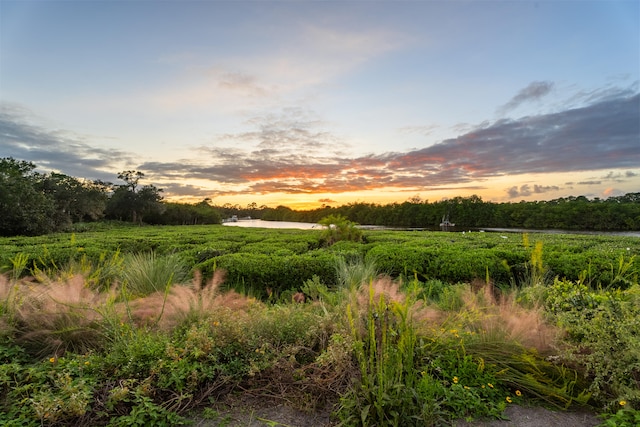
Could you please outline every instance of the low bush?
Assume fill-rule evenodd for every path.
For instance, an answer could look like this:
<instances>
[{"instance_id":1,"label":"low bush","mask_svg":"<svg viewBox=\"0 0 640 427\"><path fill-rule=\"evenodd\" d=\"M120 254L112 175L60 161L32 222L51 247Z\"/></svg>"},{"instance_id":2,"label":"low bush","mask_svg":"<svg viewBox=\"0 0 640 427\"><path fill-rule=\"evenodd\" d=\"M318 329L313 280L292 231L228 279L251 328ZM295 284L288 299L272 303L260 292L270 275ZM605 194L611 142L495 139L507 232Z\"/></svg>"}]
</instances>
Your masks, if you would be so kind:
<instances>
[{"instance_id":1,"label":"low bush","mask_svg":"<svg viewBox=\"0 0 640 427\"><path fill-rule=\"evenodd\" d=\"M640 338L640 287L636 284L626 290L609 290L593 291L581 283L557 280L549 289L545 299L549 312L553 313L559 324L568 331L568 339L561 354L567 362L579 368L589 382L589 390L597 401L611 408L615 408L617 402L622 401L629 402L629 407L640 408Z\"/></svg>"},{"instance_id":2,"label":"low bush","mask_svg":"<svg viewBox=\"0 0 640 427\"><path fill-rule=\"evenodd\" d=\"M258 254L259 240L268 234L230 231L220 242L199 236L186 236L191 252L151 282L162 285L137 292L115 285L106 283L108 277L121 277L128 254L97 258L87 255L45 271L28 281L18 280L30 256L12 255L8 274L0 278L0 425L180 425L187 411L235 390L259 390L262 396L291 400L301 409L312 410L327 402L341 402L336 416L346 425L444 425L457 418L502 417L502 410L511 403L541 403L562 408L589 402L608 412L605 423L630 422L637 416L640 364L638 354L640 292L635 259L619 259L620 247L612 248L609 282L588 281L588 268L575 280L558 278L548 283L548 252L542 253L542 243L530 247L513 239L478 235L455 238L484 252L453 248L445 239L417 246L409 233L383 234L369 241L366 256L349 242L293 255ZM171 257L161 228L144 231L159 249L154 262L141 270L151 277L154 263L163 263ZM512 246L527 275L517 276L502 265L501 252ZM199 253L208 270L179 280L174 274ZM239 292L225 291L222 286L249 289L254 296L267 297L267 286L273 286L268 303ZM430 276L440 268L444 277L472 277L457 284ZM397 271L397 280L377 275L379 271ZM397 238L393 249L375 243ZM496 284L492 273L501 269L506 273ZM441 254L457 259L445 267ZM293 241L303 242L302 234L291 233ZM251 252L240 252L245 244L251 245ZM236 253L217 252L221 246ZM545 241L545 251L555 249Z\"/></svg>"}]
</instances>

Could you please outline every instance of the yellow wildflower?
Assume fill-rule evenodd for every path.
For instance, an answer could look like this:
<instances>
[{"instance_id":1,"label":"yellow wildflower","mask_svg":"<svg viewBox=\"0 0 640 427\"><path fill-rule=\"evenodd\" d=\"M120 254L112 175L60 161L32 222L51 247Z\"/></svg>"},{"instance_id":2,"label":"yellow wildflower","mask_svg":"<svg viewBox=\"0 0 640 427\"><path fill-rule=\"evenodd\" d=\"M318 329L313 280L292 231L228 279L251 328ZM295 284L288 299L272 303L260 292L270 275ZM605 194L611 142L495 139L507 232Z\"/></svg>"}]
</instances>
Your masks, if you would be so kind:
<instances>
[{"instance_id":1,"label":"yellow wildflower","mask_svg":"<svg viewBox=\"0 0 640 427\"><path fill-rule=\"evenodd\" d=\"M90 364L90 362L89 361L85 361L84 364L85 366L89 366Z\"/></svg>"},{"instance_id":2,"label":"yellow wildflower","mask_svg":"<svg viewBox=\"0 0 640 427\"><path fill-rule=\"evenodd\" d=\"M507 395L506 400L508 403L512 403L512 401L511 397L508 396Z\"/></svg>"},{"instance_id":3,"label":"yellow wildflower","mask_svg":"<svg viewBox=\"0 0 640 427\"><path fill-rule=\"evenodd\" d=\"M618 403L622 406L624 406L628 403L624 400L622 400Z\"/></svg>"},{"instance_id":4,"label":"yellow wildflower","mask_svg":"<svg viewBox=\"0 0 640 427\"><path fill-rule=\"evenodd\" d=\"M50 363L55 363L56 360L55 357L51 357L49 360Z\"/></svg>"},{"instance_id":5,"label":"yellow wildflower","mask_svg":"<svg viewBox=\"0 0 640 427\"><path fill-rule=\"evenodd\" d=\"M459 380L457 376L453 378L454 385L455 384L457 384Z\"/></svg>"},{"instance_id":6,"label":"yellow wildflower","mask_svg":"<svg viewBox=\"0 0 640 427\"><path fill-rule=\"evenodd\" d=\"M494 388L493 384L489 383L486 385L491 388Z\"/></svg>"},{"instance_id":7,"label":"yellow wildflower","mask_svg":"<svg viewBox=\"0 0 640 427\"><path fill-rule=\"evenodd\" d=\"M520 397L522 394L520 390L516 390L515 392L516 396Z\"/></svg>"}]
</instances>

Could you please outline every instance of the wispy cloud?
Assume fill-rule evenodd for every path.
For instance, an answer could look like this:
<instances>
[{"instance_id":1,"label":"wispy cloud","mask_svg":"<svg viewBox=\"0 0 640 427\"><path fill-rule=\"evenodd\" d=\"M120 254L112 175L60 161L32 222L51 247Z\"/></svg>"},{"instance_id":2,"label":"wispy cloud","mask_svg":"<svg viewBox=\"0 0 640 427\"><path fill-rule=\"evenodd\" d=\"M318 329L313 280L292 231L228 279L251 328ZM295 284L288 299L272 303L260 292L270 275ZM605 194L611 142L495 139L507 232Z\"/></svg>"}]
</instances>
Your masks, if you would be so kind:
<instances>
[{"instance_id":1,"label":"wispy cloud","mask_svg":"<svg viewBox=\"0 0 640 427\"><path fill-rule=\"evenodd\" d=\"M514 186L506 190L509 198L512 199L520 197L527 197L533 194L542 194L548 192L557 191L561 188L557 186L547 186L535 184L534 183L533 187L528 184L524 184L519 187L518 186Z\"/></svg>"},{"instance_id":2,"label":"wispy cloud","mask_svg":"<svg viewBox=\"0 0 640 427\"><path fill-rule=\"evenodd\" d=\"M256 29L257 33L264 31L266 38L272 39L280 48L262 52L246 53L240 56L227 55L222 59L203 52L184 52L170 55L171 60L163 60L158 63L166 67L174 67L178 78L167 85L147 89L146 93L140 93L138 98L145 100L146 108L169 110L189 110L199 107L221 110L241 110L252 104L266 105L270 102L281 102L283 97L307 96L322 86L391 51L399 49L411 42L410 38L402 33L379 29L347 29L305 22L289 24L298 27L295 39L290 36L292 30L288 29L281 34L276 30Z\"/></svg>"},{"instance_id":3,"label":"wispy cloud","mask_svg":"<svg viewBox=\"0 0 640 427\"><path fill-rule=\"evenodd\" d=\"M210 145L198 147L196 156L169 162L143 162L134 167L165 188L165 195L197 196L254 193L287 193L294 194L339 193L385 189L416 191L450 188L483 189L483 183L494 177L514 177L534 173L560 173L586 171L601 171L601 176L581 181L577 185L587 185L602 181L622 182L637 178L640 161L640 122L640 95L636 93L630 96L606 97L584 107L518 119L501 119L478 127L460 136L417 150L350 156L348 143L330 130L330 126L310 110L292 108L247 119L248 131L218 135ZM86 139L64 132L46 130L5 109L0 117L0 133L3 139L2 154L34 161L40 166L54 168L73 175L88 177L101 177L119 161L131 162L131 153L93 148ZM561 188L555 185L523 184L505 189L510 198L556 191Z\"/></svg>"},{"instance_id":4,"label":"wispy cloud","mask_svg":"<svg viewBox=\"0 0 640 427\"><path fill-rule=\"evenodd\" d=\"M500 112L504 113L516 108L522 104L528 102L539 100L551 92L554 86L553 82L543 81L535 81L519 91L514 97L503 106L499 108Z\"/></svg>"},{"instance_id":5,"label":"wispy cloud","mask_svg":"<svg viewBox=\"0 0 640 427\"><path fill-rule=\"evenodd\" d=\"M0 156L32 161L41 169L60 171L68 175L90 179L112 180L120 165L132 163L133 155L119 150L99 148L92 144L90 136L83 136L67 130L49 129L33 122L33 113L26 109L17 105L4 104L0 105Z\"/></svg>"}]
</instances>

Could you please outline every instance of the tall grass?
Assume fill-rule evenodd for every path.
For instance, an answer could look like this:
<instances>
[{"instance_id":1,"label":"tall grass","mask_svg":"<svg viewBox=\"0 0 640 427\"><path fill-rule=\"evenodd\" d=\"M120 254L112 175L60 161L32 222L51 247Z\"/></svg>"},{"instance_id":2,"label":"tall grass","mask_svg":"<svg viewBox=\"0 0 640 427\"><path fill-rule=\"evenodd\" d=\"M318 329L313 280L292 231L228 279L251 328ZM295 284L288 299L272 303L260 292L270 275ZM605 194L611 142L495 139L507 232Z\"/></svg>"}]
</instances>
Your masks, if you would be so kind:
<instances>
[{"instance_id":1,"label":"tall grass","mask_svg":"<svg viewBox=\"0 0 640 427\"><path fill-rule=\"evenodd\" d=\"M222 270L216 270L213 277L203 286L200 273L196 273L190 285L172 286L140 298L130 299L127 304L131 320L138 325L154 325L164 330L172 330L179 327L185 327L208 319L216 312L222 310L229 310L238 314L247 311L250 306L255 303L255 299L244 296L232 290L222 292L220 288L224 280L225 274Z\"/></svg>"},{"instance_id":2,"label":"tall grass","mask_svg":"<svg viewBox=\"0 0 640 427\"><path fill-rule=\"evenodd\" d=\"M358 259L349 261L343 257L337 257L335 261L335 268L337 279L337 284L339 288L350 290L355 290L375 279L379 272L374 261Z\"/></svg>"},{"instance_id":3,"label":"tall grass","mask_svg":"<svg viewBox=\"0 0 640 427\"><path fill-rule=\"evenodd\" d=\"M177 254L173 254L162 256L158 256L153 252L128 254L124 260L122 274L123 285L130 296L135 298L150 295L157 292L166 292L168 288L173 284L185 283L189 277L189 272L185 264Z\"/></svg>"},{"instance_id":4,"label":"tall grass","mask_svg":"<svg viewBox=\"0 0 640 427\"><path fill-rule=\"evenodd\" d=\"M622 354L636 376L617 385L618 398L638 399L631 387L637 379L635 335L637 323L635 315L640 293L636 283L618 297L620 304L601 305L604 297L570 293L571 289L555 284L537 299L530 298L522 305L522 289L498 290L488 280L454 285L434 284L427 293L417 278L407 284L379 275L374 262L340 260L337 265L339 281L335 286L322 284L317 277L304 283L307 302L266 304L235 292L223 292L224 273L218 269L206 284L197 272L190 281L179 258L144 255L123 259L122 286L114 284L105 291L83 275L35 281L19 281L0 275L0 323L3 333L38 357L52 357L48 369L64 358L82 357L69 372L79 384L90 371L96 392L94 411L134 422L137 410L150 402L149 411L182 411L240 387L309 409L341 397L337 416L345 426L386 425L390 426L443 425L457 418L500 417L508 402L526 398L540 400L563 408L575 403L585 403L589 397L588 385L575 369L585 362L595 369L598 361L575 352L571 367L559 364L559 350L565 344L563 330L549 321L551 313L571 324L572 330L594 342L610 332L630 346ZM608 368L620 379L624 368L613 370L617 353L592 343L590 349L612 359L590 375L602 382ZM582 312L594 315L599 333L591 333ZM580 306L569 316L559 317L567 300ZM630 330L624 335L606 320L617 319ZM41 390L23 392L35 402L40 401ZM33 414L35 409L20 409L4 403L22 414ZM0 368L0 387L7 388L6 377ZM25 390L46 386L23 384ZM102 365L90 370L88 362ZM597 391L605 393L611 389L603 387Z\"/></svg>"},{"instance_id":5,"label":"tall grass","mask_svg":"<svg viewBox=\"0 0 640 427\"><path fill-rule=\"evenodd\" d=\"M101 348L103 343L102 317L95 308L104 304L104 297L88 288L82 276L75 276L64 281L44 283L22 282L14 284L15 292L21 295L19 300L9 297L5 300L5 304L11 305L16 341L31 353L40 357L51 355L59 356L69 351L77 353L81 353Z\"/></svg>"},{"instance_id":6,"label":"tall grass","mask_svg":"<svg viewBox=\"0 0 640 427\"><path fill-rule=\"evenodd\" d=\"M421 411L422 403L417 395L415 388L417 381L414 358L417 339L411 316L414 299L401 293L397 284L389 280L372 281L368 285L361 286L357 305L347 305L347 315L350 331L354 340L354 353L358 362L360 377L357 387L350 390L342 399L339 414L345 425L384 425L388 426L427 425L434 420L423 417L433 411Z\"/></svg>"}]
</instances>

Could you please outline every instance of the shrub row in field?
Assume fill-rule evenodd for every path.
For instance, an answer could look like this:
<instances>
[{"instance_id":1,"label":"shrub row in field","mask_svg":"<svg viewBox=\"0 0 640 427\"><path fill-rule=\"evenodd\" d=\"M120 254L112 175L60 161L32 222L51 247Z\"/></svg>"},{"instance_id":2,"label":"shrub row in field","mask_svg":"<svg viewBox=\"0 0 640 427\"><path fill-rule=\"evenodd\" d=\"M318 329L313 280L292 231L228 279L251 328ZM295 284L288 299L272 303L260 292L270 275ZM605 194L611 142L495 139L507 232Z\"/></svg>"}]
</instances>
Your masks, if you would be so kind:
<instances>
[{"instance_id":1,"label":"shrub row in field","mask_svg":"<svg viewBox=\"0 0 640 427\"><path fill-rule=\"evenodd\" d=\"M519 234L386 231L366 231L363 243L342 241L328 247L324 245L320 230L290 230L256 229L216 226L129 227L112 227L105 232L63 233L44 236L0 239L0 265L5 271L14 269L19 254L23 265L22 274L30 274L35 270L49 271L59 269L73 262L101 263L113 254L153 252L159 255L178 254L190 269L202 271L209 278L215 268L224 269L228 272L227 282L230 286L250 288L262 293L269 287L275 290L295 289L316 274L325 283L333 283L332 260L337 257L358 258L374 262L382 272L395 276L418 276L421 280L436 279L450 283L465 282L488 276L497 284L508 285L525 269L536 240L542 245L542 258L551 275L574 280L584 276L592 284L608 285L619 279L620 259L633 260L624 273L629 276L640 272L640 259L632 257L640 252L640 239L634 237L538 234L528 236Z\"/></svg>"}]
</instances>

